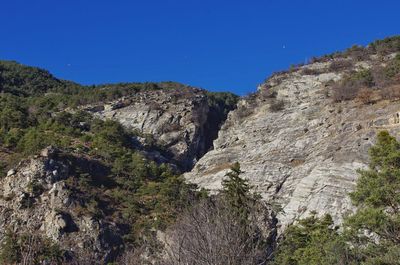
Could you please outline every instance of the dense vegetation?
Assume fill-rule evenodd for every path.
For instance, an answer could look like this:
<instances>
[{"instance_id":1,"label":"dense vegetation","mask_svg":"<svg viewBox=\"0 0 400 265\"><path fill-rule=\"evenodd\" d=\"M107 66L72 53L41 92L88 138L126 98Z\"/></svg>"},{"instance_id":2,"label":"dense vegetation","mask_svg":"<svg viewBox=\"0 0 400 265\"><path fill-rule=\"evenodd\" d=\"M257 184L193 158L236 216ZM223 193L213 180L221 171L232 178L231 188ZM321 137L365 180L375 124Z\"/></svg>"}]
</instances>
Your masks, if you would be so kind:
<instances>
[{"instance_id":1,"label":"dense vegetation","mask_svg":"<svg viewBox=\"0 0 400 265\"><path fill-rule=\"evenodd\" d=\"M124 83L84 86L68 81L58 79L45 70L34 67L26 66L13 61L0 61L0 92L22 97L29 98L32 103L47 101L52 110L62 110L68 107L76 107L76 106L96 103L109 101L134 94L141 91L168 89L180 89L186 86L175 82L147 83Z\"/></svg>"}]
</instances>

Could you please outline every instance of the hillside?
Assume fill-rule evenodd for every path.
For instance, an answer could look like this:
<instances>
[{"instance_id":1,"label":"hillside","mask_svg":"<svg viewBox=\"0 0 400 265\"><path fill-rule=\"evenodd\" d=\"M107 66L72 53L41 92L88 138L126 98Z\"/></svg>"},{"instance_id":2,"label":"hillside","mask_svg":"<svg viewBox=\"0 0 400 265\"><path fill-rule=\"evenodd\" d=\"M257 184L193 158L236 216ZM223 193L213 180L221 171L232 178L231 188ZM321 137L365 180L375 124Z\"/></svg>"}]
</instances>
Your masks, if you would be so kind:
<instances>
[{"instance_id":1,"label":"hillside","mask_svg":"<svg viewBox=\"0 0 400 265\"><path fill-rule=\"evenodd\" d=\"M368 48L354 47L345 52L314 59L310 64L293 67L290 71L277 73L260 85L256 93L239 101L237 109L231 112L214 143L214 149L209 152L198 162L193 170L185 175L186 179L203 187L213 190L221 189L221 180L234 162L240 162L245 176L264 199L283 208L277 218L284 227L317 211L319 217L330 213L336 223L340 223L345 215L354 210L348 195L354 189L358 175L356 171L368 167L368 150L375 143L377 132L387 130L394 135L400 135L399 113L400 85L400 57L395 53L399 51L400 38L393 38L371 44Z\"/></svg>"},{"instance_id":2,"label":"hillside","mask_svg":"<svg viewBox=\"0 0 400 265\"><path fill-rule=\"evenodd\" d=\"M154 231L163 229L173 221L179 211L187 202L199 196L195 186L184 183L180 173L192 167L194 161L207 151L230 110L235 107L237 96L229 93L213 93L171 82L141 84L137 83L111 84L89 87L57 79L44 70L25 66L12 62L1 62L0 135L0 169L2 177L0 181L0 224L1 228L0 239L9 249L0 256L2 260L10 254L17 241L30 240L43 250L40 255L49 255L56 259L66 259L72 262L92 262L94 257L101 263L112 261L126 248L138 244L147 237L153 237ZM47 249L53 249L56 253L46 253Z\"/></svg>"},{"instance_id":3,"label":"hillside","mask_svg":"<svg viewBox=\"0 0 400 265\"><path fill-rule=\"evenodd\" d=\"M400 36L370 43L367 47L355 46L347 50L311 60L309 64L293 66L287 71L277 72L260 85L255 93L241 98L231 93L215 93L173 82L149 83L127 83L86 86L56 78L48 71L8 61L0 61L0 264L193 264L232 265L273 264L396 264L399 239L398 215L400 202L398 198L400 144L396 140L400 132Z\"/></svg>"}]
</instances>

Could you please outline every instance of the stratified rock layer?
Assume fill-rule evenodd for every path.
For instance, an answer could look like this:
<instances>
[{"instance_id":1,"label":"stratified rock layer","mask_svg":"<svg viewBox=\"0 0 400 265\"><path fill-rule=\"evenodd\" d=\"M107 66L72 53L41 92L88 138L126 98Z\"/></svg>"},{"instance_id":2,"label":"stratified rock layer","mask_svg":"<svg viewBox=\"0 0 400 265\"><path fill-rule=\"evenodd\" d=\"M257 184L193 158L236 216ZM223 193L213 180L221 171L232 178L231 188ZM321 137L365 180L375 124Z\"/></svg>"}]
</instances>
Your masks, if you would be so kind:
<instances>
[{"instance_id":1,"label":"stratified rock layer","mask_svg":"<svg viewBox=\"0 0 400 265\"><path fill-rule=\"evenodd\" d=\"M213 191L220 189L221 181L231 165L236 161L240 162L243 172L243 177L249 179L255 190L261 194L265 200L280 204L283 210L277 216L283 228L298 218L306 217L312 210L321 215L329 212L339 224L346 213L353 210L348 194L354 189L357 176L356 170L368 166L368 150L375 141L375 135L381 130L389 130L393 135L398 135L400 128L399 119L400 103L396 102L381 101L372 105L366 105L356 101L333 103L329 82L340 80L343 72L329 72L329 63L304 66L301 71L278 75L261 85L255 98L240 100L238 109L230 113L228 119L219 133L219 137L214 142L214 149L201 158L190 173L184 175L188 180ZM284 103L283 109L269 107L282 99ZM304 69L314 73L310 75L304 74ZM277 92L277 99L273 98L273 91ZM369 62L364 62L363 66L368 68Z\"/></svg>"}]
</instances>

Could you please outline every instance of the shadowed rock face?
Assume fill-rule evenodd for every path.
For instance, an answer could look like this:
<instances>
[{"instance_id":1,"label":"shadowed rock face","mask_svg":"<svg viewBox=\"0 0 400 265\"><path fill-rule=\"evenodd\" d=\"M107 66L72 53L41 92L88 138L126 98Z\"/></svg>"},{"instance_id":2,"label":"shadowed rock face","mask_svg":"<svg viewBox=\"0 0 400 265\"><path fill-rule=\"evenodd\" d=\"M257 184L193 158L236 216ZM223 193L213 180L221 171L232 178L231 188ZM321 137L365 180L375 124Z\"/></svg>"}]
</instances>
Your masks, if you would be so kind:
<instances>
[{"instance_id":1,"label":"shadowed rock face","mask_svg":"<svg viewBox=\"0 0 400 265\"><path fill-rule=\"evenodd\" d=\"M170 152L171 158L185 170L191 168L196 159L205 153L210 146L206 146L207 128L208 126L207 121L209 108L204 90L186 87L177 89L167 89L152 91L144 91L132 96L111 103L97 108L91 108L95 115L103 119L113 119L118 121L127 128L135 130L145 135L146 134L152 135L158 145L162 146Z\"/></svg>"},{"instance_id":2,"label":"shadowed rock face","mask_svg":"<svg viewBox=\"0 0 400 265\"><path fill-rule=\"evenodd\" d=\"M298 218L306 217L314 209L320 215L330 213L338 224L345 213L354 210L348 195L354 188L357 177L356 170L368 166L368 150L374 142L376 133L384 129L397 136L400 131L399 116L400 102L381 101L372 105L367 105L354 101L333 103L329 82L342 79L343 72L329 72L329 62L309 65L302 68L317 70L321 72L306 76L302 70L275 76L259 87L257 95L252 99L242 99L237 110L231 112L214 143L214 149L206 154L200 159L191 172L185 174L186 179L216 192L221 186L221 181L231 165L236 161L240 162L244 177L249 179L255 190L259 192L265 200L279 203L284 210L278 214L279 223L284 227ZM284 103L283 109L271 110L270 106L281 99ZM277 92L277 99L262 96L266 89ZM363 67L368 67L370 62L363 62Z\"/></svg>"}]
</instances>

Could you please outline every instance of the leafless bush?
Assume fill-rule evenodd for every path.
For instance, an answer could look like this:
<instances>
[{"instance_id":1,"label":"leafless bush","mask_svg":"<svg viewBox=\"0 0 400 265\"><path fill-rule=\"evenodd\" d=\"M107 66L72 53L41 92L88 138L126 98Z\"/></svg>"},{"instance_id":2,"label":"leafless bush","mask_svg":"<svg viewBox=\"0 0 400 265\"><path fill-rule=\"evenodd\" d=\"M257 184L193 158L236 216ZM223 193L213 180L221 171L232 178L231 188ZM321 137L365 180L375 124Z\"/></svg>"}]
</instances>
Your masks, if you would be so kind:
<instances>
[{"instance_id":1,"label":"leafless bush","mask_svg":"<svg viewBox=\"0 0 400 265\"><path fill-rule=\"evenodd\" d=\"M249 116L254 113L254 108L247 106L241 105L235 110L236 115L240 120Z\"/></svg>"},{"instance_id":2,"label":"leafless bush","mask_svg":"<svg viewBox=\"0 0 400 265\"><path fill-rule=\"evenodd\" d=\"M263 88L259 91L259 95L261 99L276 98L277 96L277 92L272 90L268 87L265 87Z\"/></svg>"},{"instance_id":3,"label":"leafless bush","mask_svg":"<svg viewBox=\"0 0 400 265\"><path fill-rule=\"evenodd\" d=\"M380 96L384 99L391 100L395 100L400 99L400 85L392 85L394 86L389 86L384 88L380 90Z\"/></svg>"},{"instance_id":4,"label":"leafless bush","mask_svg":"<svg viewBox=\"0 0 400 265\"><path fill-rule=\"evenodd\" d=\"M341 60L336 60L332 61L329 67L329 70L332 72L336 72L341 71L346 69L350 69L353 65L353 62L351 60L347 60L339 59Z\"/></svg>"},{"instance_id":5,"label":"leafless bush","mask_svg":"<svg viewBox=\"0 0 400 265\"><path fill-rule=\"evenodd\" d=\"M40 243L41 239L36 235L31 234L17 239L21 241L19 248L19 252L21 253L21 264L24 265L28 265L32 264L33 265L35 261L37 253L39 253L40 249Z\"/></svg>"},{"instance_id":6,"label":"leafless bush","mask_svg":"<svg viewBox=\"0 0 400 265\"><path fill-rule=\"evenodd\" d=\"M373 90L366 88L363 89L359 90L357 94L357 98L361 103L366 104L370 104L374 102L373 96L374 96Z\"/></svg>"},{"instance_id":7,"label":"leafless bush","mask_svg":"<svg viewBox=\"0 0 400 265\"><path fill-rule=\"evenodd\" d=\"M364 69L360 71L354 71L349 74L339 82L333 86L333 100L336 102L355 99L360 90L366 88L373 87L375 83L374 82L374 78L371 70L367 69Z\"/></svg>"},{"instance_id":8,"label":"leafless bush","mask_svg":"<svg viewBox=\"0 0 400 265\"><path fill-rule=\"evenodd\" d=\"M309 68L305 68L300 72L304 75L317 75L322 73L324 71L317 69Z\"/></svg>"},{"instance_id":9,"label":"leafless bush","mask_svg":"<svg viewBox=\"0 0 400 265\"><path fill-rule=\"evenodd\" d=\"M285 104L283 100L273 100L270 105L269 107L270 111L275 112L276 112L280 111L284 109L284 106Z\"/></svg>"},{"instance_id":10,"label":"leafless bush","mask_svg":"<svg viewBox=\"0 0 400 265\"><path fill-rule=\"evenodd\" d=\"M347 86L341 83L340 83L333 86L333 94L332 94L334 102L339 102L343 101L350 100L354 99L356 97L359 90L359 88L355 86Z\"/></svg>"},{"instance_id":11,"label":"leafless bush","mask_svg":"<svg viewBox=\"0 0 400 265\"><path fill-rule=\"evenodd\" d=\"M212 200L204 200L185 212L175 225L167 232L170 236L166 248L166 256L165 261L161 264L168 265L184 265L188 264L195 265L244 265L265 264L272 247L272 241L264 237L254 215L257 211L252 211L253 215L249 217L249 222L243 223L232 210L227 203L221 200L216 201Z\"/></svg>"},{"instance_id":12,"label":"leafless bush","mask_svg":"<svg viewBox=\"0 0 400 265\"><path fill-rule=\"evenodd\" d=\"M345 57L350 57L355 60L358 61L368 60L370 58L371 52L370 50L362 46L358 45L353 45L353 46L342 53L342 56Z\"/></svg>"},{"instance_id":13,"label":"leafless bush","mask_svg":"<svg viewBox=\"0 0 400 265\"><path fill-rule=\"evenodd\" d=\"M393 83L393 81L387 77L384 67L375 65L372 70L372 73L374 81L375 84L378 89L383 89L387 87L391 84Z\"/></svg>"}]
</instances>

